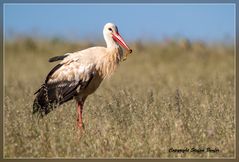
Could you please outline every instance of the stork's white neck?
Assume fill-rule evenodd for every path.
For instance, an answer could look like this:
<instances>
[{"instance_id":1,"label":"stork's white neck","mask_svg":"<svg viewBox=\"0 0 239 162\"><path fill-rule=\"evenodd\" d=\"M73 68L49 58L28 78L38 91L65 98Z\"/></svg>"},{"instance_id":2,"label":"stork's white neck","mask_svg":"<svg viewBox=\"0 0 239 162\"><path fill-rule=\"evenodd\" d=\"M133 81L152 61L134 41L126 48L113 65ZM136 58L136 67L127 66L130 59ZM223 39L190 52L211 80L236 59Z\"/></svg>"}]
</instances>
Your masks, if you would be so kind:
<instances>
[{"instance_id":1,"label":"stork's white neck","mask_svg":"<svg viewBox=\"0 0 239 162\"><path fill-rule=\"evenodd\" d=\"M108 28L105 29L104 27L103 34L104 38L106 43L107 49L111 50L114 49L118 49L119 47L118 43L114 41L114 40L111 33L106 29Z\"/></svg>"},{"instance_id":2,"label":"stork's white neck","mask_svg":"<svg viewBox=\"0 0 239 162\"><path fill-rule=\"evenodd\" d=\"M119 47L119 45L114 41L112 37L108 35L104 35L105 41L106 41L106 45L108 49L118 49Z\"/></svg>"}]
</instances>

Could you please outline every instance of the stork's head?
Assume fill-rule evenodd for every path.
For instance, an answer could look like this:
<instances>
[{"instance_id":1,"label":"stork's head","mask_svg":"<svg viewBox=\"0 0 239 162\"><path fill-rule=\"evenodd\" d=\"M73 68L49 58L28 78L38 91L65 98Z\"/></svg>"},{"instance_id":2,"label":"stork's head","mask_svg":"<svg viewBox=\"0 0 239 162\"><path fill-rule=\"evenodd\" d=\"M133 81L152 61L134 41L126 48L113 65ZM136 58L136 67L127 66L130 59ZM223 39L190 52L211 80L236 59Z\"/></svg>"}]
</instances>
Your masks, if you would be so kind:
<instances>
[{"instance_id":1,"label":"stork's head","mask_svg":"<svg viewBox=\"0 0 239 162\"><path fill-rule=\"evenodd\" d=\"M120 45L121 46L131 53L132 51L128 46L120 35L118 31L118 30L117 26L112 23L107 23L104 27L103 32L104 36L107 46L107 47L111 47L116 45Z\"/></svg>"}]
</instances>

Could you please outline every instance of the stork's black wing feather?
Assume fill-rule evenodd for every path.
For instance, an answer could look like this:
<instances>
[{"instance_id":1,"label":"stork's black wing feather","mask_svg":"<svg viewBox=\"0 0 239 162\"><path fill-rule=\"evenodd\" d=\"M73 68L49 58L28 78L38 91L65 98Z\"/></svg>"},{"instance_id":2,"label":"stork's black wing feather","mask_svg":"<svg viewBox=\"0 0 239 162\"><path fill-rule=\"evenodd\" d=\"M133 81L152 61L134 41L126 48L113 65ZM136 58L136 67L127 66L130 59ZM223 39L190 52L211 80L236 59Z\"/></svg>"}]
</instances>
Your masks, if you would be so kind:
<instances>
[{"instance_id":1,"label":"stork's black wing feather","mask_svg":"<svg viewBox=\"0 0 239 162\"><path fill-rule=\"evenodd\" d=\"M53 62L57 61L62 60L69 55L66 54L61 56L56 56L51 58L47 61L52 62Z\"/></svg>"},{"instance_id":2,"label":"stork's black wing feather","mask_svg":"<svg viewBox=\"0 0 239 162\"><path fill-rule=\"evenodd\" d=\"M63 64L59 64L55 66L48 74L45 80L45 83L47 83L52 74L60 68Z\"/></svg>"},{"instance_id":3,"label":"stork's black wing feather","mask_svg":"<svg viewBox=\"0 0 239 162\"><path fill-rule=\"evenodd\" d=\"M80 80L78 81L74 80L70 81L63 81L47 83L52 74L63 65L59 64L53 68L49 73L47 76L45 83L41 87L36 93L36 97L34 101L33 108L33 113L39 112L42 116L47 114L52 110L54 109L56 105L60 105L70 100L75 96L78 94L77 89L81 90L82 89L87 87L95 75L92 73L88 79L84 81Z\"/></svg>"}]
</instances>

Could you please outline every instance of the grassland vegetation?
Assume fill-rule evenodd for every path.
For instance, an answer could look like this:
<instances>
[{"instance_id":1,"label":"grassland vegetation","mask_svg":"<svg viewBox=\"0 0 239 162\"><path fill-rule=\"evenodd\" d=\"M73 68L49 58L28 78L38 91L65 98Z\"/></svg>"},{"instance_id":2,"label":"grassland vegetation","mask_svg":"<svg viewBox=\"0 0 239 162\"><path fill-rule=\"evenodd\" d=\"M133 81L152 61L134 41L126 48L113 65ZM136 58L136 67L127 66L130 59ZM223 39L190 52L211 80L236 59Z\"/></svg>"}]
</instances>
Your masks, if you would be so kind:
<instances>
[{"instance_id":1,"label":"grassland vegetation","mask_svg":"<svg viewBox=\"0 0 239 162\"><path fill-rule=\"evenodd\" d=\"M235 153L235 64L234 50L233 46L220 44L209 44L185 41L179 42L154 42L150 43L132 42L130 45L133 50L133 54L129 56L127 60L121 63L118 69L112 77L104 81L98 90L86 100L83 115L85 126L85 132L78 132L76 125L76 110L74 100L61 106L42 119L32 114L32 105L35 91L43 82L48 72L56 64L46 62L50 57L84 49L95 44L84 42L67 42L60 39L46 40L27 38L23 38L5 42L4 89L4 158L38 158L42 157L87 158L111 158L115 157L144 158L148 157L159 158L184 157L188 158L193 157L233 157ZM217 148L221 151L216 153L210 152L196 153L198 152L180 153L169 152L170 148L180 149L187 148L209 148Z\"/></svg>"}]
</instances>

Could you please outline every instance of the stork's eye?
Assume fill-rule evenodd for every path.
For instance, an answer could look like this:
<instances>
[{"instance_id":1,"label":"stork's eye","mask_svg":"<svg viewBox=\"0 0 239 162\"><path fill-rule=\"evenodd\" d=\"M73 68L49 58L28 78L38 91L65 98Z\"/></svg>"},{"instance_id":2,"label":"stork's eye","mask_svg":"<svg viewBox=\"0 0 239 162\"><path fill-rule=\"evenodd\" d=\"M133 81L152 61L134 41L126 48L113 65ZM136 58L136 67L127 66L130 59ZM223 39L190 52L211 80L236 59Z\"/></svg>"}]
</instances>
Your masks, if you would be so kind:
<instances>
[{"instance_id":1,"label":"stork's eye","mask_svg":"<svg viewBox=\"0 0 239 162\"><path fill-rule=\"evenodd\" d=\"M112 28L108 28L108 30L112 31Z\"/></svg>"}]
</instances>

